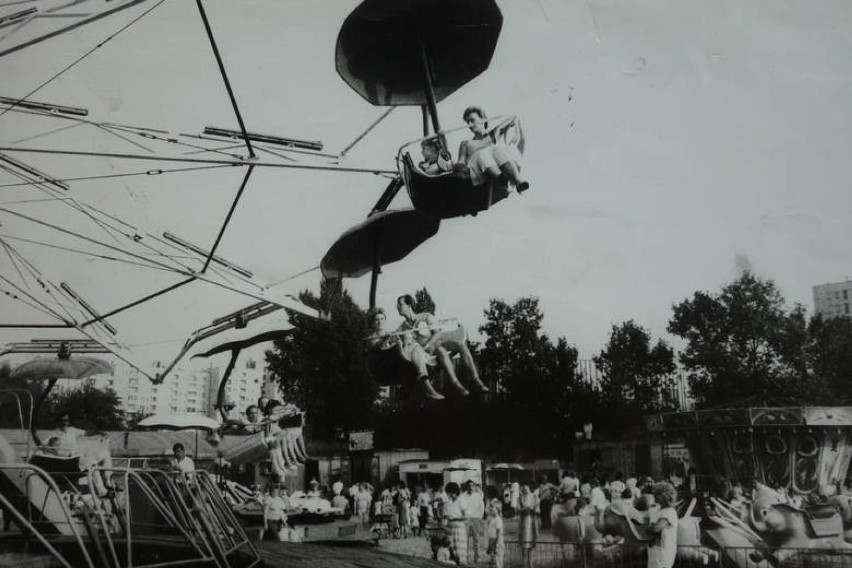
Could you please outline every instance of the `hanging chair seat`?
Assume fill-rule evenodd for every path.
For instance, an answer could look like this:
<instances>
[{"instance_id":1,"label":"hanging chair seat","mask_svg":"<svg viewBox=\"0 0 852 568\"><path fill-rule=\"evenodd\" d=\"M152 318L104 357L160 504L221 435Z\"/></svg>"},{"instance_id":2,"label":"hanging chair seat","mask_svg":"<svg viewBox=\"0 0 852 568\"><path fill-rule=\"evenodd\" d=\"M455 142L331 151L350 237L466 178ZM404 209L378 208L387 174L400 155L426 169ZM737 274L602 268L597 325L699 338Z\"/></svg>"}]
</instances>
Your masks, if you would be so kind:
<instances>
[{"instance_id":1,"label":"hanging chair seat","mask_svg":"<svg viewBox=\"0 0 852 568\"><path fill-rule=\"evenodd\" d=\"M507 197L509 182L504 175L481 184L475 185L469 175L466 167L460 166L454 171L437 174L427 174L417 164L411 154L423 140L436 139L435 135L403 145L398 154L399 166L412 203L416 209L439 219L453 218L468 215L475 215ZM522 156L526 141L518 117L510 116L505 118L494 118L495 125L489 129L489 133L495 144L500 144L512 149L508 153L518 157ZM445 140L447 135L465 129L458 128L440 134L440 139Z\"/></svg>"},{"instance_id":2,"label":"hanging chair seat","mask_svg":"<svg viewBox=\"0 0 852 568\"><path fill-rule=\"evenodd\" d=\"M417 378L416 366L404 358L396 348L390 349L374 349L366 351L365 358L367 371L380 386L392 386L404 384Z\"/></svg>"},{"instance_id":3,"label":"hanging chair seat","mask_svg":"<svg viewBox=\"0 0 852 568\"><path fill-rule=\"evenodd\" d=\"M86 476L86 472L81 470L80 461L80 456L66 457L54 456L36 453L30 459L30 464L38 467L45 471L56 483L60 490L77 490L83 493L89 493L89 487L81 484L82 479Z\"/></svg>"},{"instance_id":4,"label":"hanging chair seat","mask_svg":"<svg viewBox=\"0 0 852 568\"><path fill-rule=\"evenodd\" d=\"M446 173L434 176L425 174L414 163L410 153L406 152L403 156L403 177L412 202L415 208L439 219L444 219L477 214L508 196L508 181L502 176L497 180L478 185L473 185L470 178L461 176L453 172Z\"/></svg>"}]
</instances>

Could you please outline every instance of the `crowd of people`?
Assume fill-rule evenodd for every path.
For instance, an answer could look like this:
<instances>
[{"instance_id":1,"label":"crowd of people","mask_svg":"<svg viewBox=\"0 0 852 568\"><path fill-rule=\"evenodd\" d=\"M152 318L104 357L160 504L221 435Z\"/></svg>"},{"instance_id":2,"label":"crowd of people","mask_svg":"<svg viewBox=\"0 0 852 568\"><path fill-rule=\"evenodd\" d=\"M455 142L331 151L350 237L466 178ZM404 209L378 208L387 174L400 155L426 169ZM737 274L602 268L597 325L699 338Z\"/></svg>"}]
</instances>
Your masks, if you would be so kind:
<instances>
[{"instance_id":1,"label":"crowd of people","mask_svg":"<svg viewBox=\"0 0 852 568\"><path fill-rule=\"evenodd\" d=\"M454 565L487 564L503 567L506 544L504 518L517 519L517 535L512 538L518 542L525 566L533 566L533 551L539 541L540 531L550 531L561 516L601 516L606 509L612 508L643 524L652 536L649 542L649 567L670 568L675 556L678 517L674 507L677 497L674 487L668 482L655 483L651 478L624 477L617 473L603 480L593 475L580 477L568 471L556 485L543 475L537 484L518 481L483 488L472 480L462 484L451 482L442 487L408 486L401 481L377 492L368 482L350 486L348 497L354 512L363 526L386 533L390 538L429 537L434 559Z\"/></svg>"}]
</instances>

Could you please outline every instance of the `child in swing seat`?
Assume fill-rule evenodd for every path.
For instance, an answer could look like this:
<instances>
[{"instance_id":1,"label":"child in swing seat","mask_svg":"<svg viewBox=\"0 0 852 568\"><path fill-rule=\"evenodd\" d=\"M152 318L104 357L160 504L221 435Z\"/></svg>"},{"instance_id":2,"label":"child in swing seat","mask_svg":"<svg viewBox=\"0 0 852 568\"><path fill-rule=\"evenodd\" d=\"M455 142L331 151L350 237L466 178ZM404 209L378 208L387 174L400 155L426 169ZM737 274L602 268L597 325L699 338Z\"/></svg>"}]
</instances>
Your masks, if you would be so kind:
<instances>
[{"instance_id":1,"label":"child in swing seat","mask_svg":"<svg viewBox=\"0 0 852 568\"><path fill-rule=\"evenodd\" d=\"M439 140L435 138L424 139L421 143L421 151L424 159L418 165L423 172L428 175L439 175L453 170L453 165L446 154L442 153Z\"/></svg>"}]
</instances>

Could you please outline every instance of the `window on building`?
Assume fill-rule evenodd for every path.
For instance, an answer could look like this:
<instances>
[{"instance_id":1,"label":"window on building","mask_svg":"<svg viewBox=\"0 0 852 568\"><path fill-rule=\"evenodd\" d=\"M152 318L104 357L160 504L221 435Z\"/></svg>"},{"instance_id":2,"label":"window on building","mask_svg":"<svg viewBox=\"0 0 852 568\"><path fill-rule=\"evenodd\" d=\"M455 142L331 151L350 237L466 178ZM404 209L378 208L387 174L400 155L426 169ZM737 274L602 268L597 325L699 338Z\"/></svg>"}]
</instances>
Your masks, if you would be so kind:
<instances>
[{"instance_id":1,"label":"window on building","mask_svg":"<svg viewBox=\"0 0 852 568\"><path fill-rule=\"evenodd\" d=\"M848 292L847 290L843 290L843 299L846 300L848 299Z\"/></svg>"},{"instance_id":2,"label":"window on building","mask_svg":"<svg viewBox=\"0 0 852 568\"><path fill-rule=\"evenodd\" d=\"M849 305L850 304L846 303L844 305L844 313L848 315L850 313L849 309Z\"/></svg>"}]
</instances>

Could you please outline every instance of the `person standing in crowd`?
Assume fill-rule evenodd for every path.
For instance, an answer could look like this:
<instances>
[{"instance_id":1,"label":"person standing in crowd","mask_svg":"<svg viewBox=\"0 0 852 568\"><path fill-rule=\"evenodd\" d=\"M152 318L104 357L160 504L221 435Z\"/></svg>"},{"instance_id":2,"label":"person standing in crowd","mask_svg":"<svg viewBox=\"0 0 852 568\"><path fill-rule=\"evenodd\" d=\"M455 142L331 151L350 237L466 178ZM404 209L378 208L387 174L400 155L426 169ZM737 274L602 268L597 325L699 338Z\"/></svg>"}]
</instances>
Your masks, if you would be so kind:
<instances>
[{"instance_id":1,"label":"person standing in crowd","mask_svg":"<svg viewBox=\"0 0 852 568\"><path fill-rule=\"evenodd\" d=\"M623 480L623 476L622 472L615 472L613 479L609 482L610 496L611 499L620 498L623 493L626 486Z\"/></svg>"},{"instance_id":2,"label":"person standing in crowd","mask_svg":"<svg viewBox=\"0 0 852 568\"><path fill-rule=\"evenodd\" d=\"M450 543L450 549L458 565L463 566L467 565L468 559L468 552L467 547L468 541L467 518L467 512L464 508L464 501L460 499L461 490L458 484L454 482L450 482L445 486L445 490L448 500L444 505L444 513L449 531Z\"/></svg>"},{"instance_id":3,"label":"person standing in crowd","mask_svg":"<svg viewBox=\"0 0 852 568\"><path fill-rule=\"evenodd\" d=\"M521 545L524 568L532 568L532 551L537 544L539 527L537 518L538 504L535 494L532 492L528 483L523 483L520 487L520 492L517 511L519 516L518 535L518 539Z\"/></svg>"},{"instance_id":4,"label":"person standing in crowd","mask_svg":"<svg viewBox=\"0 0 852 568\"><path fill-rule=\"evenodd\" d=\"M404 481L400 481L398 485L396 495L397 513L399 517L400 536L405 539L408 538L410 530L410 516L411 494Z\"/></svg>"},{"instance_id":5,"label":"person standing in crowd","mask_svg":"<svg viewBox=\"0 0 852 568\"><path fill-rule=\"evenodd\" d=\"M464 507L466 511L468 532L468 554L470 555L472 550L473 563L479 563L480 553L480 543L484 530L484 520L485 506L482 492L478 485L470 479L465 483L466 491L459 498L464 500Z\"/></svg>"},{"instance_id":6,"label":"person standing in crowd","mask_svg":"<svg viewBox=\"0 0 852 568\"><path fill-rule=\"evenodd\" d=\"M590 478L585 477L580 485L580 497L588 503L591 499L592 486L590 482Z\"/></svg>"},{"instance_id":7,"label":"person standing in crowd","mask_svg":"<svg viewBox=\"0 0 852 568\"><path fill-rule=\"evenodd\" d=\"M338 481L333 484L332 489L334 495L331 501L331 506L341 509L342 513L347 516L351 513L350 503L346 496L342 495L343 483Z\"/></svg>"},{"instance_id":8,"label":"person standing in crowd","mask_svg":"<svg viewBox=\"0 0 852 568\"><path fill-rule=\"evenodd\" d=\"M486 532L488 540L487 552L490 556L490 563L498 568L503 568L505 554L504 527L501 512L502 508L499 499L491 499L486 509Z\"/></svg>"},{"instance_id":9,"label":"person standing in crowd","mask_svg":"<svg viewBox=\"0 0 852 568\"><path fill-rule=\"evenodd\" d=\"M540 509L541 528L544 530L550 530L551 526L551 510L556 490L555 486L549 482L546 475L542 475L539 481L539 485L536 491Z\"/></svg>"},{"instance_id":10,"label":"person standing in crowd","mask_svg":"<svg viewBox=\"0 0 852 568\"><path fill-rule=\"evenodd\" d=\"M636 476L629 476L625 482L625 487L630 490L634 499L638 498L641 495L641 491L638 486L638 482Z\"/></svg>"},{"instance_id":11,"label":"person standing in crowd","mask_svg":"<svg viewBox=\"0 0 852 568\"><path fill-rule=\"evenodd\" d=\"M334 482L333 481L332 487L332 491L333 495L337 495L342 494L344 487L343 483L338 476Z\"/></svg>"},{"instance_id":12,"label":"person standing in crowd","mask_svg":"<svg viewBox=\"0 0 852 568\"><path fill-rule=\"evenodd\" d=\"M443 522L446 513L444 512L445 506L449 499L444 487L439 485L433 493L433 499L432 503L433 507L433 515L439 522Z\"/></svg>"},{"instance_id":13,"label":"person standing in crowd","mask_svg":"<svg viewBox=\"0 0 852 568\"><path fill-rule=\"evenodd\" d=\"M372 502L372 494L368 489L365 483L359 483L355 497L355 511L363 526L368 526L370 518L370 509Z\"/></svg>"},{"instance_id":14,"label":"person standing in crowd","mask_svg":"<svg viewBox=\"0 0 852 568\"><path fill-rule=\"evenodd\" d=\"M418 534L422 534L424 531L431 515L431 504L432 498L427 486L424 485L418 488L417 496L418 518Z\"/></svg>"},{"instance_id":15,"label":"person standing in crowd","mask_svg":"<svg viewBox=\"0 0 852 568\"><path fill-rule=\"evenodd\" d=\"M651 524L651 530L657 537L649 541L648 556L648 568L672 568L675 561L677 549L677 531L678 519L676 511L673 507L677 494L673 486L665 481L654 485L654 497L660 508L656 512L652 512Z\"/></svg>"},{"instance_id":16,"label":"person standing in crowd","mask_svg":"<svg viewBox=\"0 0 852 568\"><path fill-rule=\"evenodd\" d=\"M605 509L610 505L601 487L597 478L593 478L590 483L591 487L590 496L590 505L593 506L598 514L602 514Z\"/></svg>"},{"instance_id":17,"label":"person standing in crowd","mask_svg":"<svg viewBox=\"0 0 852 568\"><path fill-rule=\"evenodd\" d=\"M513 481L510 485L510 492L511 506L513 510L517 512L519 504L520 490L520 485L517 481Z\"/></svg>"},{"instance_id":18,"label":"person standing in crowd","mask_svg":"<svg viewBox=\"0 0 852 568\"><path fill-rule=\"evenodd\" d=\"M570 470L563 474L559 487L559 493L566 495L574 494L579 491L580 482L573 470Z\"/></svg>"},{"instance_id":19,"label":"person standing in crowd","mask_svg":"<svg viewBox=\"0 0 852 568\"><path fill-rule=\"evenodd\" d=\"M504 514L506 518L514 518L515 510L512 506L512 491L510 483L506 483L503 487L503 495L502 493L504 509Z\"/></svg>"},{"instance_id":20,"label":"person standing in crowd","mask_svg":"<svg viewBox=\"0 0 852 568\"><path fill-rule=\"evenodd\" d=\"M270 490L270 494L264 500L264 522L265 532L264 537L269 540L277 540L280 531L286 518L286 511L289 507L289 503L287 499L281 495L279 485L273 485Z\"/></svg>"}]
</instances>

